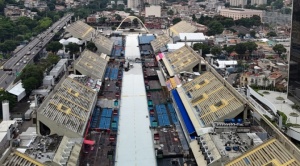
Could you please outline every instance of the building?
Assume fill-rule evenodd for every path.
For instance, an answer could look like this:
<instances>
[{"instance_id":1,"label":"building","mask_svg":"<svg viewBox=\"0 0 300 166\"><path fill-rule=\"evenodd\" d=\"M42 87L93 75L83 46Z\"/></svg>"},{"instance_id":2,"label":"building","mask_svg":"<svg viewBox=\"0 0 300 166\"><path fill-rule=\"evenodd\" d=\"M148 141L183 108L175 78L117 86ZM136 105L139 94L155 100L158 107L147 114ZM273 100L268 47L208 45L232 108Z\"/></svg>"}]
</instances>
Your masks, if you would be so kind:
<instances>
[{"instance_id":1,"label":"building","mask_svg":"<svg viewBox=\"0 0 300 166\"><path fill-rule=\"evenodd\" d=\"M153 50L155 54L156 53L159 52L161 48L165 47L171 40L169 36L165 34L162 35L158 36L157 35L156 39L150 42Z\"/></svg>"},{"instance_id":2,"label":"building","mask_svg":"<svg viewBox=\"0 0 300 166\"><path fill-rule=\"evenodd\" d=\"M140 0L128 0L127 3L127 7L132 9L135 10L139 7L140 3L141 3Z\"/></svg>"},{"instance_id":3,"label":"building","mask_svg":"<svg viewBox=\"0 0 300 166\"><path fill-rule=\"evenodd\" d=\"M231 0L229 1L230 5L230 6L241 7L245 6L246 4L247 6L247 0Z\"/></svg>"},{"instance_id":4,"label":"building","mask_svg":"<svg viewBox=\"0 0 300 166\"><path fill-rule=\"evenodd\" d=\"M197 27L195 27L192 23L185 21L181 21L176 24L172 26L167 30L167 34L170 36L175 37L173 36L178 36L180 32L181 33L193 33L197 31Z\"/></svg>"},{"instance_id":5,"label":"building","mask_svg":"<svg viewBox=\"0 0 300 166\"><path fill-rule=\"evenodd\" d=\"M53 166L68 165L76 165L79 158L80 152L82 146L83 138L70 138L66 136L60 136L53 134L55 135L30 137L28 134L26 140L24 136L19 140L13 143L14 148L9 156L3 161L2 165L5 166L25 165L32 166L38 166L49 165ZM24 143L27 142L27 144Z\"/></svg>"},{"instance_id":6,"label":"building","mask_svg":"<svg viewBox=\"0 0 300 166\"><path fill-rule=\"evenodd\" d=\"M157 17L161 17L161 6L148 6L150 7L146 7L145 10L145 17L149 17L152 16Z\"/></svg>"},{"instance_id":7,"label":"building","mask_svg":"<svg viewBox=\"0 0 300 166\"><path fill-rule=\"evenodd\" d=\"M267 0L251 0L251 5L262 5L267 4Z\"/></svg>"},{"instance_id":8,"label":"building","mask_svg":"<svg viewBox=\"0 0 300 166\"><path fill-rule=\"evenodd\" d=\"M83 138L91 113L96 103L97 95L97 91L95 91L87 85L87 81L84 77L80 80L71 79L71 77L67 77L58 84L53 91L53 93L48 96L42 104L37 111L37 133L41 135L50 135L54 134L63 135L72 138Z\"/></svg>"},{"instance_id":9,"label":"building","mask_svg":"<svg viewBox=\"0 0 300 166\"><path fill-rule=\"evenodd\" d=\"M186 45L173 52L167 54L162 58L165 68L166 66L165 71L171 77L184 71L191 72L195 71L197 70L193 68L200 64L200 56L189 46ZM199 66L198 69L199 71Z\"/></svg>"},{"instance_id":10,"label":"building","mask_svg":"<svg viewBox=\"0 0 300 166\"><path fill-rule=\"evenodd\" d=\"M161 0L145 0L144 2L149 4L150 5L159 5L162 4L160 3L164 1Z\"/></svg>"},{"instance_id":11,"label":"building","mask_svg":"<svg viewBox=\"0 0 300 166\"><path fill-rule=\"evenodd\" d=\"M300 20L298 19L300 11L300 1L293 1L293 6L292 23L291 42L290 59L289 63L289 67L288 94L288 98L294 102L299 104L300 102L300 52Z\"/></svg>"},{"instance_id":12,"label":"building","mask_svg":"<svg viewBox=\"0 0 300 166\"><path fill-rule=\"evenodd\" d=\"M102 35L98 35L94 40L94 42L97 48L97 52L102 53L109 55L111 55L113 49L114 43L113 41L106 37Z\"/></svg>"},{"instance_id":13,"label":"building","mask_svg":"<svg viewBox=\"0 0 300 166\"><path fill-rule=\"evenodd\" d=\"M4 14L5 16L10 18L11 20L15 20L19 18L20 17L28 17L32 19L33 19L36 14L37 16L37 13L35 12L31 12L31 11L26 9L22 9L16 6L8 5L7 4L4 10Z\"/></svg>"},{"instance_id":14,"label":"building","mask_svg":"<svg viewBox=\"0 0 300 166\"><path fill-rule=\"evenodd\" d=\"M243 18L249 18L255 15L260 16L262 19L263 13L263 11L261 10L244 9L234 8L230 9L224 8L219 10L220 14L221 15L225 17L234 18L232 19L237 20Z\"/></svg>"},{"instance_id":15,"label":"building","mask_svg":"<svg viewBox=\"0 0 300 166\"><path fill-rule=\"evenodd\" d=\"M107 65L108 60L109 62L109 57L105 54L103 54L99 55L88 50L84 50L81 55L76 61L74 64L74 69L84 75L88 75L92 77L93 78L102 80L104 76L104 72L105 72Z\"/></svg>"},{"instance_id":16,"label":"building","mask_svg":"<svg viewBox=\"0 0 300 166\"><path fill-rule=\"evenodd\" d=\"M96 35L96 30L92 27L82 21L78 20L80 21L77 21L73 23L69 26L66 29L67 33L68 31L72 36L80 39L89 41L92 38Z\"/></svg>"}]
</instances>

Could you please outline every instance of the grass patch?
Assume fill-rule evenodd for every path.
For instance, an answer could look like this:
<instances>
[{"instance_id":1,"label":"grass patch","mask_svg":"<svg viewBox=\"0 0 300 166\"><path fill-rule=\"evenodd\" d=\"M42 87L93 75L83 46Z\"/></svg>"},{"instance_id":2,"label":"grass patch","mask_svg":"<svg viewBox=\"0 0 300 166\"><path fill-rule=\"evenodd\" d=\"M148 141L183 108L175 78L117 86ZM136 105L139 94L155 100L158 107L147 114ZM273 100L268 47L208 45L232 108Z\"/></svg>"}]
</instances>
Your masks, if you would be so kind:
<instances>
[{"instance_id":1,"label":"grass patch","mask_svg":"<svg viewBox=\"0 0 300 166\"><path fill-rule=\"evenodd\" d=\"M263 94L270 94L270 92L266 91L264 91Z\"/></svg>"},{"instance_id":2,"label":"grass patch","mask_svg":"<svg viewBox=\"0 0 300 166\"><path fill-rule=\"evenodd\" d=\"M275 98L277 99L275 100L285 100L283 97L279 96Z\"/></svg>"}]
</instances>

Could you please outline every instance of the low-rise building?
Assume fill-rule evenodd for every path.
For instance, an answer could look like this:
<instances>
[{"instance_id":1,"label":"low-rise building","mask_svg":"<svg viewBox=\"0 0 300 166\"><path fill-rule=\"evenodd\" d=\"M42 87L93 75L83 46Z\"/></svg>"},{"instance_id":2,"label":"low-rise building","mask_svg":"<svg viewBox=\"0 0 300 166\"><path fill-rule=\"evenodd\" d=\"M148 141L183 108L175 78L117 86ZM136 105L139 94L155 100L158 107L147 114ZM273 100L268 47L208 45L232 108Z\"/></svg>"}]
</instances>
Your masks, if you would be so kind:
<instances>
[{"instance_id":1,"label":"low-rise building","mask_svg":"<svg viewBox=\"0 0 300 166\"><path fill-rule=\"evenodd\" d=\"M145 7L145 17L149 17L152 16L157 17L161 17L161 6L148 6L150 7Z\"/></svg>"},{"instance_id":2,"label":"low-rise building","mask_svg":"<svg viewBox=\"0 0 300 166\"><path fill-rule=\"evenodd\" d=\"M31 12L30 10L22 9L16 6L8 5L7 5L4 10L4 14L5 16L10 18L11 20L15 20L19 18L20 17L28 17L32 19L33 19L36 14L37 16L37 13L35 12Z\"/></svg>"},{"instance_id":3,"label":"low-rise building","mask_svg":"<svg viewBox=\"0 0 300 166\"><path fill-rule=\"evenodd\" d=\"M263 15L263 11L261 10L244 9L236 8L227 9L229 8L224 8L219 10L220 14L221 15L225 17L234 18L232 19L237 20L243 18L249 18L255 15L260 16L261 19Z\"/></svg>"},{"instance_id":4,"label":"low-rise building","mask_svg":"<svg viewBox=\"0 0 300 166\"><path fill-rule=\"evenodd\" d=\"M247 0L230 0L230 2L229 0L230 6L242 7L246 5L247 5Z\"/></svg>"},{"instance_id":5,"label":"low-rise building","mask_svg":"<svg viewBox=\"0 0 300 166\"><path fill-rule=\"evenodd\" d=\"M267 0L251 0L251 5L262 5L267 4Z\"/></svg>"}]
</instances>

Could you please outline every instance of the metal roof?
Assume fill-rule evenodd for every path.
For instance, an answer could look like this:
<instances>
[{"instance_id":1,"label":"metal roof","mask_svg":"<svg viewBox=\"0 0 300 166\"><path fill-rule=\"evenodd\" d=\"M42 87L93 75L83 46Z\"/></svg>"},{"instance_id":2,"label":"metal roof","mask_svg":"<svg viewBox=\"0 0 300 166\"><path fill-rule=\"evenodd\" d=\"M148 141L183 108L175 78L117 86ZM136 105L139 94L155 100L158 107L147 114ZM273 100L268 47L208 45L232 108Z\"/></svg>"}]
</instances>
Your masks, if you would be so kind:
<instances>
[{"instance_id":1,"label":"metal roof","mask_svg":"<svg viewBox=\"0 0 300 166\"><path fill-rule=\"evenodd\" d=\"M277 139L274 138L267 141L259 146L255 147L242 155L224 165L227 166L246 166L250 165L255 166L270 166L268 165L277 166L299 166L300 162L295 158L289 152Z\"/></svg>"},{"instance_id":2,"label":"metal roof","mask_svg":"<svg viewBox=\"0 0 300 166\"><path fill-rule=\"evenodd\" d=\"M61 165L66 165L71 166L76 165L79 158L82 142L83 139L81 138L69 138L65 136L64 136L57 150L53 159L53 163L54 162Z\"/></svg>"},{"instance_id":3,"label":"metal roof","mask_svg":"<svg viewBox=\"0 0 300 166\"><path fill-rule=\"evenodd\" d=\"M122 83L122 91L121 95L122 101L120 107L119 123L115 162L115 166L129 166L138 165L149 166L153 166L157 165L156 160L154 149L154 145L153 140L152 133L149 127L150 125L147 98L144 83L144 79L142 67L141 63L133 63L133 68L126 72L124 72ZM126 44L130 41L133 43L129 44L129 48L125 47L127 51L130 47L134 47L138 48L138 40L137 35L130 35L126 37ZM138 56L140 58L139 50L133 54ZM125 58L131 58L131 55L125 54Z\"/></svg>"},{"instance_id":4,"label":"metal roof","mask_svg":"<svg viewBox=\"0 0 300 166\"><path fill-rule=\"evenodd\" d=\"M156 53L157 52L163 47L171 41L170 37L168 35L164 34L163 35L157 36L155 40L153 40L150 42L154 52Z\"/></svg>"},{"instance_id":5,"label":"metal roof","mask_svg":"<svg viewBox=\"0 0 300 166\"><path fill-rule=\"evenodd\" d=\"M170 32L169 31L170 35L175 36L179 35L179 33L192 33L197 31L197 27L196 27L190 23L185 21L182 21L178 22L178 23L174 25L169 28Z\"/></svg>"},{"instance_id":6,"label":"metal roof","mask_svg":"<svg viewBox=\"0 0 300 166\"><path fill-rule=\"evenodd\" d=\"M80 21L77 21L72 24L66 28L66 31L72 34L72 36L85 40L87 40L91 39L91 34L94 33L95 33L95 29L82 21L78 20Z\"/></svg>"},{"instance_id":7,"label":"metal roof","mask_svg":"<svg viewBox=\"0 0 300 166\"><path fill-rule=\"evenodd\" d=\"M201 126L205 126L231 113L237 114L243 110L244 106L242 102L236 98L234 94L227 89L219 79L210 72L206 72L201 75L197 77L193 80L183 85L182 88L184 91L185 95L184 99L188 101L190 107L198 114L200 121Z\"/></svg>"},{"instance_id":8,"label":"metal roof","mask_svg":"<svg viewBox=\"0 0 300 166\"><path fill-rule=\"evenodd\" d=\"M74 67L77 70L82 74L84 75L86 74L92 77L93 78L102 79L107 65L108 59L107 59L105 54L99 55L86 49L82 52L80 57L76 60Z\"/></svg>"},{"instance_id":9,"label":"metal roof","mask_svg":"<svg viewBox=\"0 0 300 166\"><path fill-rule=\"evenodd\" d=\"M184 46L177 50L173 52L166 54L164 58L163 59L165 65L170 75L171 76L172 76L181 72L184 71L188 70L192 68L196 65L200 63L200 56L190 47L186 45L184 45Z\"/></svg>"},{"instance_id":10,"label":"metal roof","mask_svg":"<svg viewBox=\"0 0 300 166\"><path fill-rule=\"evenodd\" d=\"M62 82L60 87L56 90L53 96L49 96L51 97L46 106L39 111L39 115L40 114L48 119L46 120L52 121L68 129L81 135L83 135L90 113L95 102L97 93L87 86L83 85L76 81L68 77Z\"/></svg>"},{"instance_id":11,"label":"metal roof","mask_svg":"<svg viewBox=\"0 0 300 166\"><path fill-rule=\"evenodd\" d=\"M112 51L114 45L114 41L113 41L106 37L101 35L99 35L93 40L95 44L98 49L99 52L104 53L110 55Z\"/></svg>"},{"instance_id":12,"label":"metal roof","mask_svg":"<svg viewBox=\"0 0 300 166\"><path fill-rule=\"evenodd\" d=\"M185 41L185 39L188 41L205 41L206 39L203 33L179 33L179 36L181 41Z\"/></svg>"}]
</instances>

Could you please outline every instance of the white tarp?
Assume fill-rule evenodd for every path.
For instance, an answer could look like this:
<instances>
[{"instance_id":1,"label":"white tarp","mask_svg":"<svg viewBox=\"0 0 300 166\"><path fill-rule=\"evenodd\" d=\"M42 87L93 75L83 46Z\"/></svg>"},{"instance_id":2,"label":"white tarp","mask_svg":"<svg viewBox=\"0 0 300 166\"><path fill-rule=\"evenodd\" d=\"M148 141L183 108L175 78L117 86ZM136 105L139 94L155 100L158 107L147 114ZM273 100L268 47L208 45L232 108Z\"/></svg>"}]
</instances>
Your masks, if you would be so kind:
<instances>
[{"instance_id":1,"label":"white tarp","mask_svg":"<svg viewBox=\"0 0 300 166\"><path fill-rule=\"evenodd\" d=\"M19 101L25 97L26 95L25 89L23 88L22 83L23 82L19 82L19 83L9 90L8 92L12 94L17 96L17 100Z\"/></svg>"}]
</instances>

